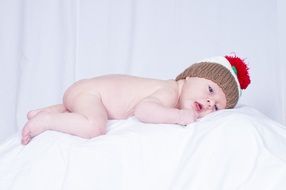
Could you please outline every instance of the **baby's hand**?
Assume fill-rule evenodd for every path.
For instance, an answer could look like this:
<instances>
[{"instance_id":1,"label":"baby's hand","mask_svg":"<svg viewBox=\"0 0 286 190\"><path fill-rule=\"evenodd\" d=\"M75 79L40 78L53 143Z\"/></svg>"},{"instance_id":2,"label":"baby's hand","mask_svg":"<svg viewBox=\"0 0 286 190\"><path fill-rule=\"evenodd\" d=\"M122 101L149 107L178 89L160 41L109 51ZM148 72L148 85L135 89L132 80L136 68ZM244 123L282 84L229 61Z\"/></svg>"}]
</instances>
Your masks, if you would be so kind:
<instances>
[{"instance_id":1,"label":"baby's hand","mask_svg":"<svg viewBox=\"0 0 286 190\"><path fill-rule=\"evenodd\" d=\"M179 114L178 121L177 123L181 125L187 125L195 121L198 117L198 116L197 112L193 111L194 110L185 109L181 109L183 110L179 110Z\"/></svg>"}]
</instances>

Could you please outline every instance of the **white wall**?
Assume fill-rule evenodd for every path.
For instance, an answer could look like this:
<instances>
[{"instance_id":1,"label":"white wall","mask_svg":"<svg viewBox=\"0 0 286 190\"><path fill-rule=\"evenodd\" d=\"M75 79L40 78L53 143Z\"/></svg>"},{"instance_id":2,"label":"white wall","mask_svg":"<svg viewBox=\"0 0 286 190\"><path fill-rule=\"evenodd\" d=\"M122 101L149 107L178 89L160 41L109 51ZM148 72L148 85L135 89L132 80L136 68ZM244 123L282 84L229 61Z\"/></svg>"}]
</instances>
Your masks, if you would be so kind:
<instances>
[{"instance_id":1,"label":"white wall","mask_svg":"<svg viewBox=\"0 0 286 190\"><path fill-rule=\"evenodd\" d=\"M249 64L252 81L251 85L243 95L241 103L253 106L273 119L286 124L285 111L285 65L282 53L286 50L282 37L285 32L285 10L285 1L263 0L202 0L198 1L176 0L51 0L1 0L0 5L0 58L1 62L0 79L0 141L22 127L26 121L26 112L31 109L61 102L62 93L68 85L81 78L110 73L124 73L166 79L173 78L185 68L196 61L212 56L228 54L234 52L245 59Z\"/></svg>"},{"instance_id":2,"label":"white wall","mask_svg":"<svg viewBox=\"0 0 286 190\"><path fill-rule=\"evenodd\" d=\"M18 77L20 74L20 65L18 64L19 60L20 52L20 37L22 21L20 16L22 12L22 4L17 0L13 0L9 1L0 1L0 67L1 65L0 74L0 140L15 132L17 129L17 120L16 116L17 108L16 110L17 105L18 81Z\"/></svg>"},{"instance_id":3,"label":"white wall","mask_svg":"<svg viewBox=\"0 0 286 190\"><path fill-rule=\"evenodd\" d=\"M277 48L279 63L280 63L279 72L280 76L279 80L280 82L278 86L278 88L281 92L280 96L281 102L279 102L282 108L281 109L280 116L278 120L285 124L286 124L286 63L285 59L286 41L285 32L286 34L286 24L285 20L286 16L286 1L282 0L278 0L277 3L277 20L278 26L277 28L278 38L276 39L278 43L278 48Z\"/></svg>"}]
</instances>

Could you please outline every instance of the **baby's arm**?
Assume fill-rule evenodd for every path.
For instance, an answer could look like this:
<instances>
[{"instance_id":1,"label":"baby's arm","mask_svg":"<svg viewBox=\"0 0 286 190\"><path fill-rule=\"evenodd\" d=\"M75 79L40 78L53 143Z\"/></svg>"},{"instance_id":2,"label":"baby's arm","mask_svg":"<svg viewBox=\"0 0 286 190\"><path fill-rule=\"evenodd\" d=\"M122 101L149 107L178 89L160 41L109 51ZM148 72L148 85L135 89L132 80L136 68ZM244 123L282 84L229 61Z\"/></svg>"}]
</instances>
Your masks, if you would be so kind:
<instances>
[{"instance_id":1,"label":"baby's arm","mask_svg":"<svg viewBox=\"0 0 286 190\"><path fill-rule=\"evenodd\" d=\"M171 93L175 93L166 89L162 89L153 94L153 95L142 100L136 107L134 115L137 118L141 121L149 123L175 124L186 125L193 122L197 119L197 114L192 110L182 110L178 109L174 106L177 102L177 98L173 97L177 95L175 94L169 94Z\"/></svg>"}]
</instances>

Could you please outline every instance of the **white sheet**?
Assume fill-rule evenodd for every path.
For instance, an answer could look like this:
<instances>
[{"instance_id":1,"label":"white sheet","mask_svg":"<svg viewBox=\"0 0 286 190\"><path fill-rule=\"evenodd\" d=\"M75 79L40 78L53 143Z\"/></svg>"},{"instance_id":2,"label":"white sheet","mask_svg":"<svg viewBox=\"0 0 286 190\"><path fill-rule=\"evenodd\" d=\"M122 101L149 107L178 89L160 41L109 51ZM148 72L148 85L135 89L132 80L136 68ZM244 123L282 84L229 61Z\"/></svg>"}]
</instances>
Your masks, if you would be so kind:
<instances>
[{"instance_id":1,"label":"white sheet","mask_svg":"<svg viewBox=\"0 0 286 190\"><path fill-rule=\"evenodd\" d=\"M108 126L109 131L107 135L87 140L61 133L49 131L38 136L27 146L20 145L20 139L16 134L0 146L0 190L123 190L183 190L187 189L200 190L286 190L286 128L266 117L252 108L246 106L233 110L221 111L210 115L184 128L177 125L144 124L133 118L127 120L111 121Z\"/></svg>"}]
</instances>

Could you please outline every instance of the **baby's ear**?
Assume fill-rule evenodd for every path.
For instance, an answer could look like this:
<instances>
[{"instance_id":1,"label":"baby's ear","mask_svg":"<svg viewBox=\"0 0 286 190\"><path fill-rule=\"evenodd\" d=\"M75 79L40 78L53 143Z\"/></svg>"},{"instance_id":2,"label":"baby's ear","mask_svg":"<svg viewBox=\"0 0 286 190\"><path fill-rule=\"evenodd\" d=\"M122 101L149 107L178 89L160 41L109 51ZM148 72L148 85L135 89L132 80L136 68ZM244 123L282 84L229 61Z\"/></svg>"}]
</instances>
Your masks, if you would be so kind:
<instances>
[{"instance_id":1,"label":"baby's ear","mask_svg":"<svg viewBox=\"0 0 286 190\"><path fill-rule=\"evenodd\" d=\"M189 76L184 79L189 80L190 77Z\"/></svg>"}]
</instances>

